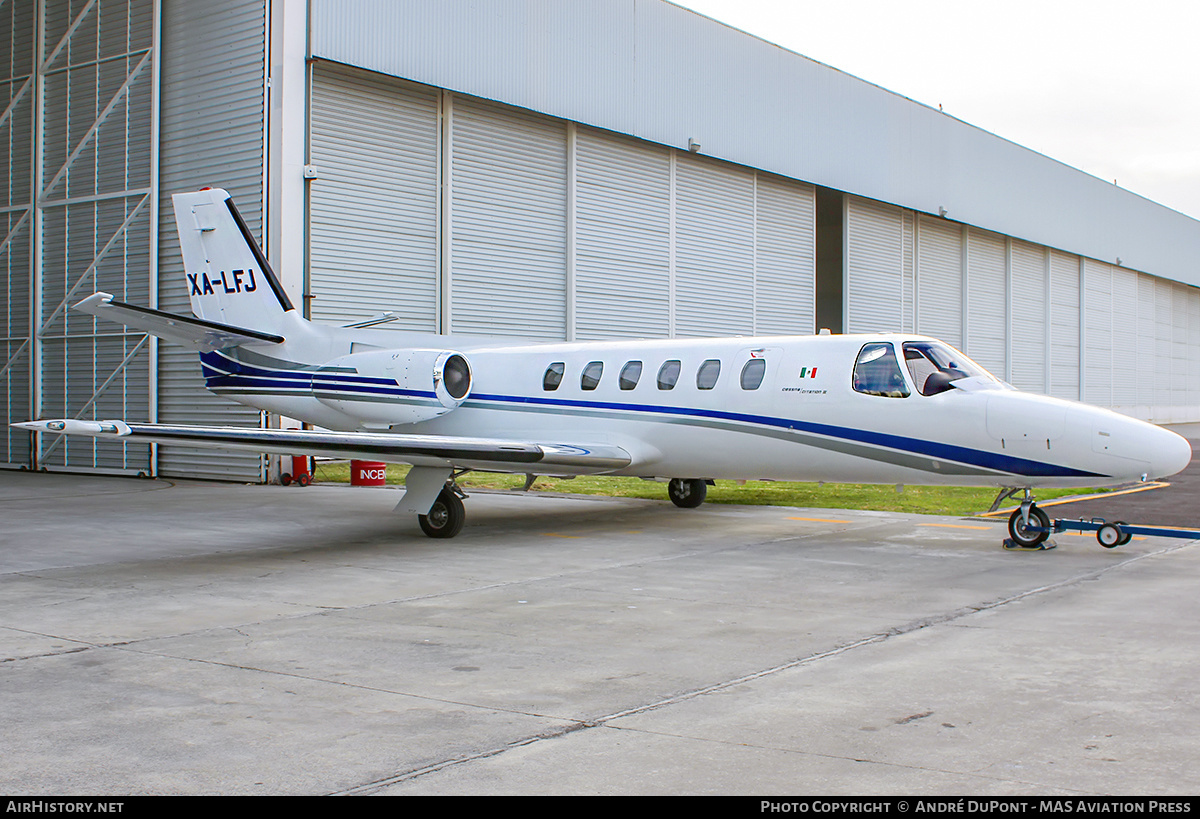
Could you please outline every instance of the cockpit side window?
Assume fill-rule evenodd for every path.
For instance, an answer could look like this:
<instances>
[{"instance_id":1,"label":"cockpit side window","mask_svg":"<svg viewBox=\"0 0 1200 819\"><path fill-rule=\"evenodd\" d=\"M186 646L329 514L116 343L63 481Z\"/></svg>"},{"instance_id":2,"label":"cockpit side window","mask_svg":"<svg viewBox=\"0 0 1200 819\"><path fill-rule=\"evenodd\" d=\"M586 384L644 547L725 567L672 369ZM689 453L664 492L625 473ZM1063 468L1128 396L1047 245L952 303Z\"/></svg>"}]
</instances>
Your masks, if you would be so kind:
<instances>
[{"instance_id":1,"label":"cockpit side window","mask_svg":"<svg viewBox=\"0 0 1200 819\"><path fill-rule=\"evenodd\" d=\"M910 393L904 379L892 344L888 342L873 342L865 345L861 350L855 363L853 373L853 389L858 392L870 395L899 398L909 397Z\"/></svg>"},{"instance_id":2,"label":"cockpit side window","mask_svg":"<svg viewBox=\"0 0 1200 819\"><path fill-rule=\"evenodd\" d=\"M903 343L904 356L909 372L918 391L925 396L934 395L950 389L953 381L964 378L978 376L993 378L984 369L956 350L942 343L930 341L916 341Z\"/></svg>"}]
</instances>

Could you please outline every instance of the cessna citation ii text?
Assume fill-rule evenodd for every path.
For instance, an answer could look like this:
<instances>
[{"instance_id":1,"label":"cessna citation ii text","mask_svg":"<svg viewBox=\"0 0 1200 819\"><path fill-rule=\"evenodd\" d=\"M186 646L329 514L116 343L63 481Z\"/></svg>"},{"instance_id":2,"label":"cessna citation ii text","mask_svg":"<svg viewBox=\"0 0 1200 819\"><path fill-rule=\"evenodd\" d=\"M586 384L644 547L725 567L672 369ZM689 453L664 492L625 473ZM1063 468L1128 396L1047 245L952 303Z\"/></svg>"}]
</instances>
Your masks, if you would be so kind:
<instances>
[{"instance_id":1,"label":"cessna citation ii text","mask_svg":"<svg viewBox=\"0 0 1200 819\"><path fill-rule=\"evenodd\" d=\"M422 529L432 537L453 537L465 522L457 476L469 470L554 475L611 474L669 479L668 494L679 507L698 506L714 478L992 486L1024 490L1024 501L1010 521L1010 533L1020 546L1035 546L1047 537L1048 518L1033 502L1032 491L1040 487L1105 486L1175 474L1191 461L1190 445L1172 432L1103 409L1016 391L941 341L908 334L848 335L566 343L518 343L312 324L296 312L225 191L210 189L173 196L194 319L121 303L99 292L75 307L198 350L208 390L242 403L323 428L298 431L148 424L125 421L48 420L16 424L29 430L248 451L371 459L412 465L398 510L418 514Z\"/></svg>"}]
</instances>

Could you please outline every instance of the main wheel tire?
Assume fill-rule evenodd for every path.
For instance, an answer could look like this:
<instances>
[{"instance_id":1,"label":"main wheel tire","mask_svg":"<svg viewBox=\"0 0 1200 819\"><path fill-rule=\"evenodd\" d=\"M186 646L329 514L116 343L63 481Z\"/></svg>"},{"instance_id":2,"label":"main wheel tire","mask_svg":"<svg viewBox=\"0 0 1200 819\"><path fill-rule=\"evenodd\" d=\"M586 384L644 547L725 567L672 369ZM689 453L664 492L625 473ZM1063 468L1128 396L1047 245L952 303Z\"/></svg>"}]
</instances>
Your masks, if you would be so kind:
<instances>
[{"instance_id":1,"label":"main wheel tire","mask_svg":"<svg viewBox=\"0 0 1200 819\"><path fill-rule=\"evenodd\" d=\"M1033 548L1038 546L1049 537L1050 522L1046 513L1035 505L1029 509L1029 527L1022 521L1021 510L1017 509L1010 517L1008 527L1012 540L1023 548ZM1032 531L1032 527L1037 527L1041 531Z\"/></svg>"},{"instance_id":2,"label":"main wheel tire","mask_svg":"<svg viewBox=\"0 0 1200 819\"><path fill-rule=\"evenodd\" d=\"M461 530L465 522L465 508L461 499L452 491L448 489L443 489L427 514L418 516L419 524L424 533L431 538L451 538L456 536Z\"/></svg>"},{"instance_id":3,"label":"main wheel tire","mask_svg":"<svg viewBox=\"0 0 1200 819\"><path fill-rule=\"evenodd\" d=\"M707 492L707 485L703 479L677 479L671 479L668 485L668 494L671 500L679 508L695 508L701 505L705 500Z\"/></svg>"}]
</instances>

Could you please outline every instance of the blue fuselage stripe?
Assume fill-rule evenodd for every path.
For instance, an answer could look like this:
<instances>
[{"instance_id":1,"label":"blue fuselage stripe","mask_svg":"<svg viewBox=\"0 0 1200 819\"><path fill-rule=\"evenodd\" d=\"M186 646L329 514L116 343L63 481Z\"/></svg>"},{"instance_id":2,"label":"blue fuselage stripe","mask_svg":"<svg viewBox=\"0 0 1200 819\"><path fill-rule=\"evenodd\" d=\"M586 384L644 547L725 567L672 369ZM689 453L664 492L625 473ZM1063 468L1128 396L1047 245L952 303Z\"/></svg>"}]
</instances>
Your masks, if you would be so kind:
<instances>
[{"instance_id":1,"label":"blue fuselage stripe","mask_svg":"<svg viewBox=\"0 0 1200 819\"><path fill-rule=\"evenodd\" d=\"M701 408L621 402L590 401L564 398L497 394L472 394L462 406L468 407L477 402L540 406L548 408L602 410L623 413L640 413L716 420L791 430L891 449L1010 474L1032 477L1105 477L1097 473L955 445L866 430L778 417ZM337 393L384 396L436 398L434 392L402 389L393 380L346 374L271 370L246 364L215 353L201 354L209 388L255 388L295 390L305 387L326 397L336 398Z\"/></svg>"}]
</instances>

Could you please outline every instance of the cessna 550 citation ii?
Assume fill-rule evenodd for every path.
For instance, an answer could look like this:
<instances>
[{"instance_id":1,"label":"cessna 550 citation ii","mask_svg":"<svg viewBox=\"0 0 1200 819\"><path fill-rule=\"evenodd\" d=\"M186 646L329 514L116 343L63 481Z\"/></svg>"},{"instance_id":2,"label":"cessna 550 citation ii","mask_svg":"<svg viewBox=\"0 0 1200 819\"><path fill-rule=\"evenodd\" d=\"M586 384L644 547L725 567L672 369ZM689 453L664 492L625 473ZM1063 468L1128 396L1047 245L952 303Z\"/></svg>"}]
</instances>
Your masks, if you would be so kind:
<instances>
[{"instance_id":1,"label":"cessna 550 citation ii","mask_svg":"<svg viewBox=\"0 0 1200 819\"><path fill-rule=\"evenodd\" d=\"M309 422L322 430L285 430L149 424L118 420L46 420L14 424L33 431L238 450L378 460L412 465L397 511L414 513L430 537L453 537L466 518L456 478L470 470L563 476L601 474L669 479L668 495L680 507L699 506L714 478L991 486L1024 491L1024 500L1008 524L1018 546L1035 547L1047 537L1048 516L1034 504L1032 491L1040 487L1085 487L1114 485L1174 474L1190 463L1190 444L1171 431L1103 409L1017 391L939 340L908 334L830 335L712 339L523 343L313 324L295 310L225 190L209 189L173 196L193 318L137 307L97 292L74 307L198 350L208 390L243 404Z\"/></svg>"}]
</instances>

